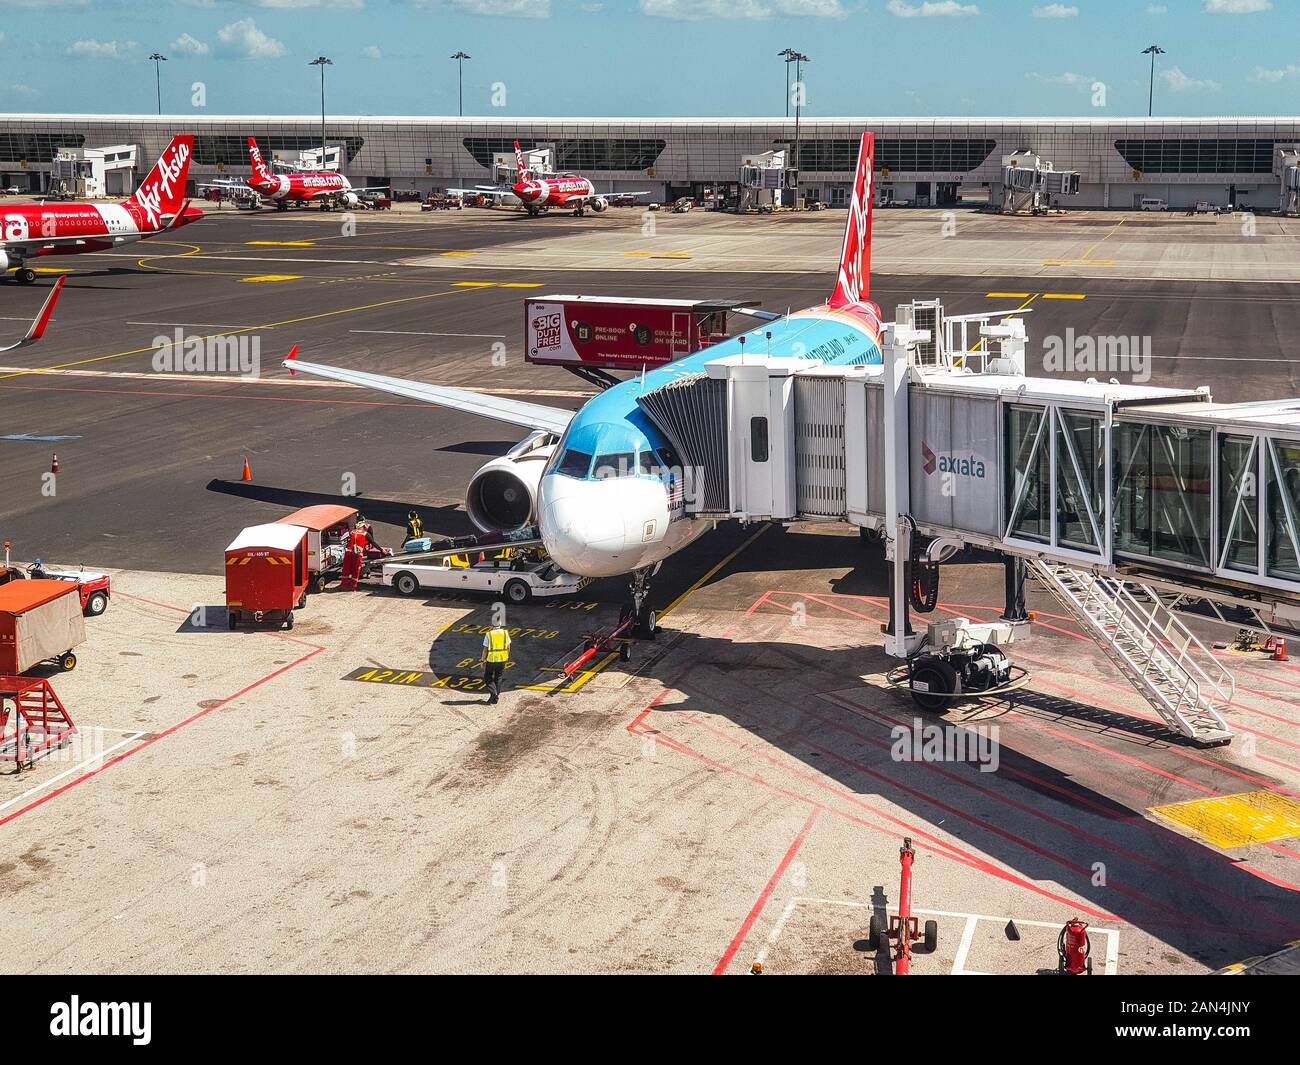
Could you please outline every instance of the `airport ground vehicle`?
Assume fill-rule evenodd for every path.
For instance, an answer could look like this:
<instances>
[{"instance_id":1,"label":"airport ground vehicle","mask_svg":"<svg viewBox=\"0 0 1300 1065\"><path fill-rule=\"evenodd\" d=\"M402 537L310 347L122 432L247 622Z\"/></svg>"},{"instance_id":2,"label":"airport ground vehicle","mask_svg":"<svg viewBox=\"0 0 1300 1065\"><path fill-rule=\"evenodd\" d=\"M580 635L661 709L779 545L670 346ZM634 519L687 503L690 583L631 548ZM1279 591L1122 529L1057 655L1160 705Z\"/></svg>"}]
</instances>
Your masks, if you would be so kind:
<instances>
[{"instance_id":1,"label":"airport ground vehicle","mask_svg":"<svg viewBox=\"0 0 1300 1065\"><path fill-rule=\"evenodd\" d=\"M553 562L518 558L485 560L468 566L456 565L454 555L427 563L405 560L383 564L382 583L393 586L400 594L410 596L424 590L470 591L498 595L511 603L522 604L534 597L547 597L576 593L589 583L588 579L566 572Z\"/></svg>"},{"instance_id":2,"label":"airport ground vehicle","mask_svg":"<svg viewBox=\"0 0 1300 1065\"><path fill-rule=\"evenodd\" d=\"M275 524L297 527L307 531L306 552L307 586L318 591L323 591L329 579L339 576L342 562L342 545L358 515L355 508L331 504L324 504L305 507L278 520Z\"/></svg>"},{"instance_id":3,"label":"airport ground vehicle","mask_svg":"<svg viewBox=\"0 0 1300 1065\"><path fill-rule=\"evenodd\" d=\"M108 606L111 592L110 579L107 574L82 570L51 570L42 566L38 559L27 571L28 578L34 580L58 580L75 585L78 589L81 608L84 616L98 616L104 613Z\"/></svg>"},{"instance_id":4,"label":"airport ground vehicle","mask_svg":"<svg viewBox=\"0 0 1300 1065\"><path fill-rule=\"evenodd\" d=\"M294 627L294 610L304 606L310 577L308 569L308 547L309 529L280 522L244 528L225 551L226 601L229 628L233 630L241 620L281 620L287 630Z\"/></svg>"},{"instance_id":5,"label":"airport ground vehicle","mask_svg":"<svg viewBox=\"0 0 1300 1065\"><path fill-rule=\"evenodd\" d=\"M75 586L67 582L12 580L0 586L0 675L18 675L43 662L53 660L64 672L75 668L77 659L73 649L85 641L86 631L79 597L75 594Z\"/></svg>"},{"instance_id":6,"label":"airport ground vehicle","mask_svg":"<svg viewBox=\"0 0 1300 1065\"><path fill-rule=\"evenodd\" d=\"M1143 197L1140 202L1140 209L1145 212L1148 211L1167 211L1169 208L1168 203L1163 199L1152 197Z\"/></svg>"}]
</instances>

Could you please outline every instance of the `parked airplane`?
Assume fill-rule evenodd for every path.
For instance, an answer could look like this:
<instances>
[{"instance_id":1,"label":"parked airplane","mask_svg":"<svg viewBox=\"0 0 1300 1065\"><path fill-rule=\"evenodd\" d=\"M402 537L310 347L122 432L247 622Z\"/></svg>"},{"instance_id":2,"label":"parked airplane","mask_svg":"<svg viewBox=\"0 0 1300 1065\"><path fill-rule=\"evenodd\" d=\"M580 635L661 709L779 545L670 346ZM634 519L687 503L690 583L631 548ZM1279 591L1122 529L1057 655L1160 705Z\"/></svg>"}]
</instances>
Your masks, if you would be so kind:
<instances>
[{"instance_id":1,"label":"parked airplane","mask_svg":"<svg viewBox=\"0 0 1300 1065\"><path fill-rule=\"evenodd\" d=\"M582 216L588 206L598 214L608 207L608 198L615 195L638 197L650 194L646 192L626 192L598 194L590 180L577 174L535 174L526 166L519 142L514 141L518 180L511 186L478 186L468 189L447 189L452 193L464 196L481 196L503 200L507 197L512 197L524 205L529 215L534 217L546 212L550 208L573 209L575 216Z\"/></svg>"},{"instance_id":2,"label":"parked airplane","mask_svg":"<svg viewBox=\"0 0 1300 1065\"><path fill-rule=\"evenodd\" d=\"M530 435L505 455L483 466L470 482L466 501L468 516L483 531L509 531L536 522L548 554L566 570L589 578L631 574L631 605L642 634L653 634L656 617L648 605L649 581L661 562L713 528L713 521L694 519L682 500L686 478L675 449L639 401L641 397L686 376L700 374L706 362L743 352L745 341L771 352L829 365L881 363L880 309L868 300L874 135L863 133L836 285L828 303L782 316L754 310L745 313L768 320L760 327L608 388L575 412L457 389L299 361L296 347L284 363L287 368L444 406L532 430Z\"/></svg>"},{"instance_id":3,"label":"parked airplane","mask_svg":"<svg viewBox=\"0 0 1300 1065\"><path fill-rule=\"evenodd\" d=\"M206 187L235 188L246 187L275 203L277 209L286 210L290 205L305 206L310 203L318 203L327 208L335 206L347 208L356 207L360 202L360 193L387 191L387 186L354 188L346 176L336 171L291 170L275 174L266 166L255 138L249 136L248 145L252 174L246 183L230 181L217 181Z\"/></svg>"},{"instance_id":4,"label":"parked airplane","mask_svg":"<svg viewBox=\"0 0 1300 1065\"><path fill-rule=\"evenodd\" d=\"M16 270L15 279L24 284L35 281L37 273L25 264L26 260L37 257L107 250L183 226L203 216L203 211L190 206L184 195L194 136L176 135L133 195L118 204L47 204L17 205L0 210L4 230L0 247L0 271Z\"/></svg>"}]
</instances>

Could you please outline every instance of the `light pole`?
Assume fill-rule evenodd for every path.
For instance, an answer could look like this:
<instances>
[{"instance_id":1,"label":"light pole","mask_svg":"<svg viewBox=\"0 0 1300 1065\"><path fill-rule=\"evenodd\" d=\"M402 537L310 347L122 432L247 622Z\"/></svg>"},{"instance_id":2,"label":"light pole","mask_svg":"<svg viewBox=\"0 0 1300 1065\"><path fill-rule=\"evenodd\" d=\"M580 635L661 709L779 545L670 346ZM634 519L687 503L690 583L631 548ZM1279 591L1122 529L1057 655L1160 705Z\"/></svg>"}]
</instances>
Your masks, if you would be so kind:
<instances>
[{"instance_id":1,"label":"light pole","mask_svg":"<svg viewBox=\"0 0 1300 1065\"><path fill-rule=\"evenodd\" d=\"M472 56L458 49L458 52L449 57L458 62L458 85L459 113L463 118L463 60L472 59Z\"/></svg>"},{"instance_id":2,"label":"light pole","mask_svg":"<svg viewBox=\"0 0 1300 1065\"><path fill-rule=\"evenodd\" d=\"M157 113L161 115L160 63L163 61L168 61L166 57L157 52L153 52L148 58L155 62L157 101Z\"/></svg>"},{"instance_id":3,"label":"light pole","mask_svg":"<svg viewBox=\"0 0 1300 1065\"><path fill-rule=\"evenodd\" d=\"M309 62L309 65L320 67L321 99L321 142L322 152L320 165L323 171L326 167L326 128L325 95L325 67L332 64L332 60L322 55Z\"/></svg>"},{"instance_id":4,"label":"light pole","mask_svg":"<svg viewBox=\"0 0 1300 1065\"><path fill-rule=\"evenodd\" d=\"M801 174L800 163L800 121L802 105L804 101L804 90L801 71L802 63L811 61L809 57L801 53L795 52L792 58L796 65L795 89L796 87L794 158L794 167L796 172L794 190L794 206L797 206L799 195L799 186Z\"/></svg>"},{"instance_id":5,"label":"light pole","mask_svg":"<svg viewBox=\"0 0 1300 1065\"><path fill-rule=\"evenodd\" d=\"M785 59L785 80L786 84L785 91L785 117L789 119L790 81L790 63L797 54L792 48L787 48L776 54Z\"/></svg>"},{"instance_id":6,"label":"light pole","mask_svg":"<svg viewBox=\"0 0 1300 1065\"><path fill-rule=\"evenodd\" d=\"M1147 48L1143 50L1142 54L1149 54L1151 57L1151 67L1149 89L1149 104L1148 117L1152 117L1153 113L1154 68L1156 56L1160 54L1166 54L1166 51L1154 43Z\"/></svg>"}]
</instances>

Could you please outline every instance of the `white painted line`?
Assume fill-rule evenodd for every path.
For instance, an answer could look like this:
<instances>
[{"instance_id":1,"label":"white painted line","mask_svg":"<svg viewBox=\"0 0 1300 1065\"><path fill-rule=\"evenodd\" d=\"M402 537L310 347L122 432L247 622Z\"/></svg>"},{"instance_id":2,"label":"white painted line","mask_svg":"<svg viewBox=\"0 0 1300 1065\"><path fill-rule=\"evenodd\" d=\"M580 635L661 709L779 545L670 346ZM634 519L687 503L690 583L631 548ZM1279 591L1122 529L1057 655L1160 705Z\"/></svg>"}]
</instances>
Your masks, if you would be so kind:
<instances>
[{"instance_id":1,"label":"white painted line","mask_svg":"<svg viewBox=\"0 0 1300 1065\"><path fill-rule=\"evenodd\" d=\"M250 327L225 324L198 323L157 322L129 321L124 324L130 325L164 327L199 328L206 328L226 330L242 329Z\"/></svg>"},{"instance_id":2,"label":"white painted line","mask_svg":"<svg viewBox=\"0 0 1300 1065\"><path fill-rule=\"evenodd\" d=\"M93 756L20 794L12 799L0 804L1 811L55 784L67 776L78 773L95 763L103 760L112 752L134 741L144 735L144 731L137 731L126 738Z\"/></svg>"},{"instance_id":3,"label":"white painted line","mask_svg":"<svg viewBox=\"0 0 1300 1065\"><path fill-rule=\"evenodd\" d=\"M798 897L793 897L787 904L774 926L766 941L755 958L755 964L762 965L770 948L774 946L782 931L787 920L794 910L800 900Z\"/></svg>"},{"instance_id":4,"label":"white painted line","mask_svg":"<svg viewBox=\"0 0 1300 1065\"><path fill-rule=\"evenodd\" d=\"M394 335L439 337L483 338L498 339L504 339L504 335L498 334L456 333L427 332L392 330L375 330L353 329L349 333L360 334L371 334Z\"/></svg>"},{"instance_id":5,"label":"white painted line","mask_svg":"<svg viewBox=\"0 0 1300 1065\"><path fill-rule=\"evenodd\" d=\"M971 916L967 919L951 971L951 975L984 975L965 970L965 962L970 950L979 921L977 917Z\"/></svg>"}]
</instances>

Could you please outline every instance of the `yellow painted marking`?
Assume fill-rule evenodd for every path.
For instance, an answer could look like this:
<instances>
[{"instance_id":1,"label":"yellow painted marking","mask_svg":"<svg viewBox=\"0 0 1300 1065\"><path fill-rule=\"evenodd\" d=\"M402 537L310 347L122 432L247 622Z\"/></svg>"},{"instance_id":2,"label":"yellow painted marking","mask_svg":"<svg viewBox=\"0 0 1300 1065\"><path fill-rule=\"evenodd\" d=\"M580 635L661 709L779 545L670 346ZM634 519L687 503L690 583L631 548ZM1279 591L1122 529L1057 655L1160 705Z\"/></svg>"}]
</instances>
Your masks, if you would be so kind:
<instances>
[{"instance_id":1,"label":"yellow painted marking","mask_svg":"<svg viewBox=\"0 0 1300 1065\"><path fill-rule=\"evenodd\" d=\"M1043 299L1078 300L1082 300L1086 298L1085 294L1046 293L1045 293L1041 295Z\"/></svg>"},{"instance_id":2,"label":"yellow painted marking","mask_svg":"<svg viewBox=\"0 0 1300 1065\"><path fill-rule=\"evenodd\" d=\"M1109 232L1086 251L1082 257L1085 260L1089 260L1095 250L1112 237L1118 230L1125 223L1126 219L1121 218L1110 230Z\"/></svg>"},{"instance_id":3,"label":"yellow painted marking","mask_svg":"<svg viewBox=\"0 0 1300 1065\"><path fill-rule=\"evenodd\" d=\"M1088 259L1085 261L1090 265L1116 265L1118 260L1110 260Z\"/></svg>"},{"instance_id":4,"label":"yellow painted marking","mask_svg":"<svg viewBox=\"0 0 1300 1065\"><path fill-rule=\"evenodd\" d=\"M649 257L652 253L644 251L630 251L622 253L626 256L631 257Z\"/></svg>"},{"instance_id":5,"label":"yellow painted marking","mask_svg":"<svg viewBox=\"0 0 1300 1065\"><path fill-rule=\"evenodd\" d=\"M575 676L565 679L562 675L555 681L529 685L520 685L514 690L526 690L543 692L549 694L570 694L577 691L604 669L617 657L617 652L610 652L591 669L578 672ZM558 686L562 680L566 683L562 687Z\"/></svg>"},{"instance_id":6,"label":"yellow painted marking","mask_svg":"<svg viewBox=\"0 0 1300 1065\"><path fill-rule=\"evenodd\" d=\"M711 568L680 595L666 608L658 614L659 618L665 617L680 605L686 598L697 590L753 543L764 532L770 527L770 523L764 523L741 544Z\"/></svg>"},{"instance_id":7,"label":"yellow painted marking","mask_svg":"<svg viewBox=\"0 0 1300 1065\"><path fill-rule=\"evenodd\" d=\"M240 281L246 283L266 283L283 282L302 279L302 275L288 275L268 274L241 278Z\"/></svg>"},{"instance_id":8,"label":"yellow painted marking","mask_svg":"<svg viewBox=\"0 0 1300 1065\"><path fill-rule=\"evenodd\" d=\"M249 246L266 246L289 247L311 247L315 245L315 241L308 240L288 241L254 240L245 242Z\"/></svg>"},{"instance_id":9,"label":"yellow painted marking","mask_svg":"<svg viewBox=\"0 0 1300 1065\"><path fill-rule=\"evenodd\" d=\"M321 312L289 319L223 331L197 338L202 340L272 329L347 314L456 294L452 289L437 291L379 301L373 303ZM115 353L90 357L61 364L9 372L0 375L0 381L15 377L67 369L73 367L156 351L153 347L143 347Z\"/></svg>"},{"instance_id":10,"label":"yellow painted marking","mask_svg":"<svg viewBox=\"0 0 1300 1065\"><path fill-rule=\"evenodd\" d=\"M515 289L543 287L541 283L502 283L500 287Z\"/></svg>"},{"instance_id":11,"label":"yellow painted marking","mask_svg":"<svg viewBox=\"0 0 1300 1065\"><path fill-rule=\"evenodd\" d=\"M691 257L690 253L665 253L653 257L664 258L689 258Z\"/></svg>"},{"instance_id":12,"label":"yellow painted marking","mask_svg":"<svg viewBox=\"0 0 1300 1065\"><path fill-rule=\"evenodd\" d=\"M33 267L34 272L44 274L67 274L73 272L73 268L69 267Z\"/></svg>"},{"instance_id":13,"label":"yellow painted marking","mask_svg":"<svg viewBox=\"0 0 1300 1065\"><path fill-rule=\"evenodd\" d=\"M495 282L485 282L464 281L453 283L454 287L464 287L479 288L494 287L498 284Z\"/></svg>"},{"instance_id":14,"label":"yellow painted marking","mask_svg":"<svg viewBox=\"0 0 1300 1065\"><path fill-rule=\"evenodd\" d=\"M1028 299L1032 293L1022 292L990 292L986 294L986 298L999 299Z\"/></svg>"},{"instance_id":15,"label":"yellow painted marking","mask_svg":"<svg viewBox=\"0 0 1300 1065\"><path fill-rule=\"evenodd\" d=\"M463 257L475 255L476 251L466 250L454 250L450 251L445 251L439 254L448 257Z\"/></svg>"},{"instance_id":16,"label":"yellow painted marking","mask_svg":"<svg viewBox=\"0 0 1300 1065\"><path fill-rule=\"evenodd\" d=\"M1227 849L1300 836L1300 801L1272 791L1257 791L1232 795L1212 797L1150 808L1149 812L1189 829L1214 846Z\"/></svg>"},{"instance_id":17,"label":"yellow painted marking","mask_svg":"<svg viewBox=\"0 0 1300 1065\"><path fill-rule=\"evenodd\" d=\"M1042 261L1043 265L1066 265L1074 262L1077 260L1069 259L1044 259Z\"/></svg>"}]
</instances>

